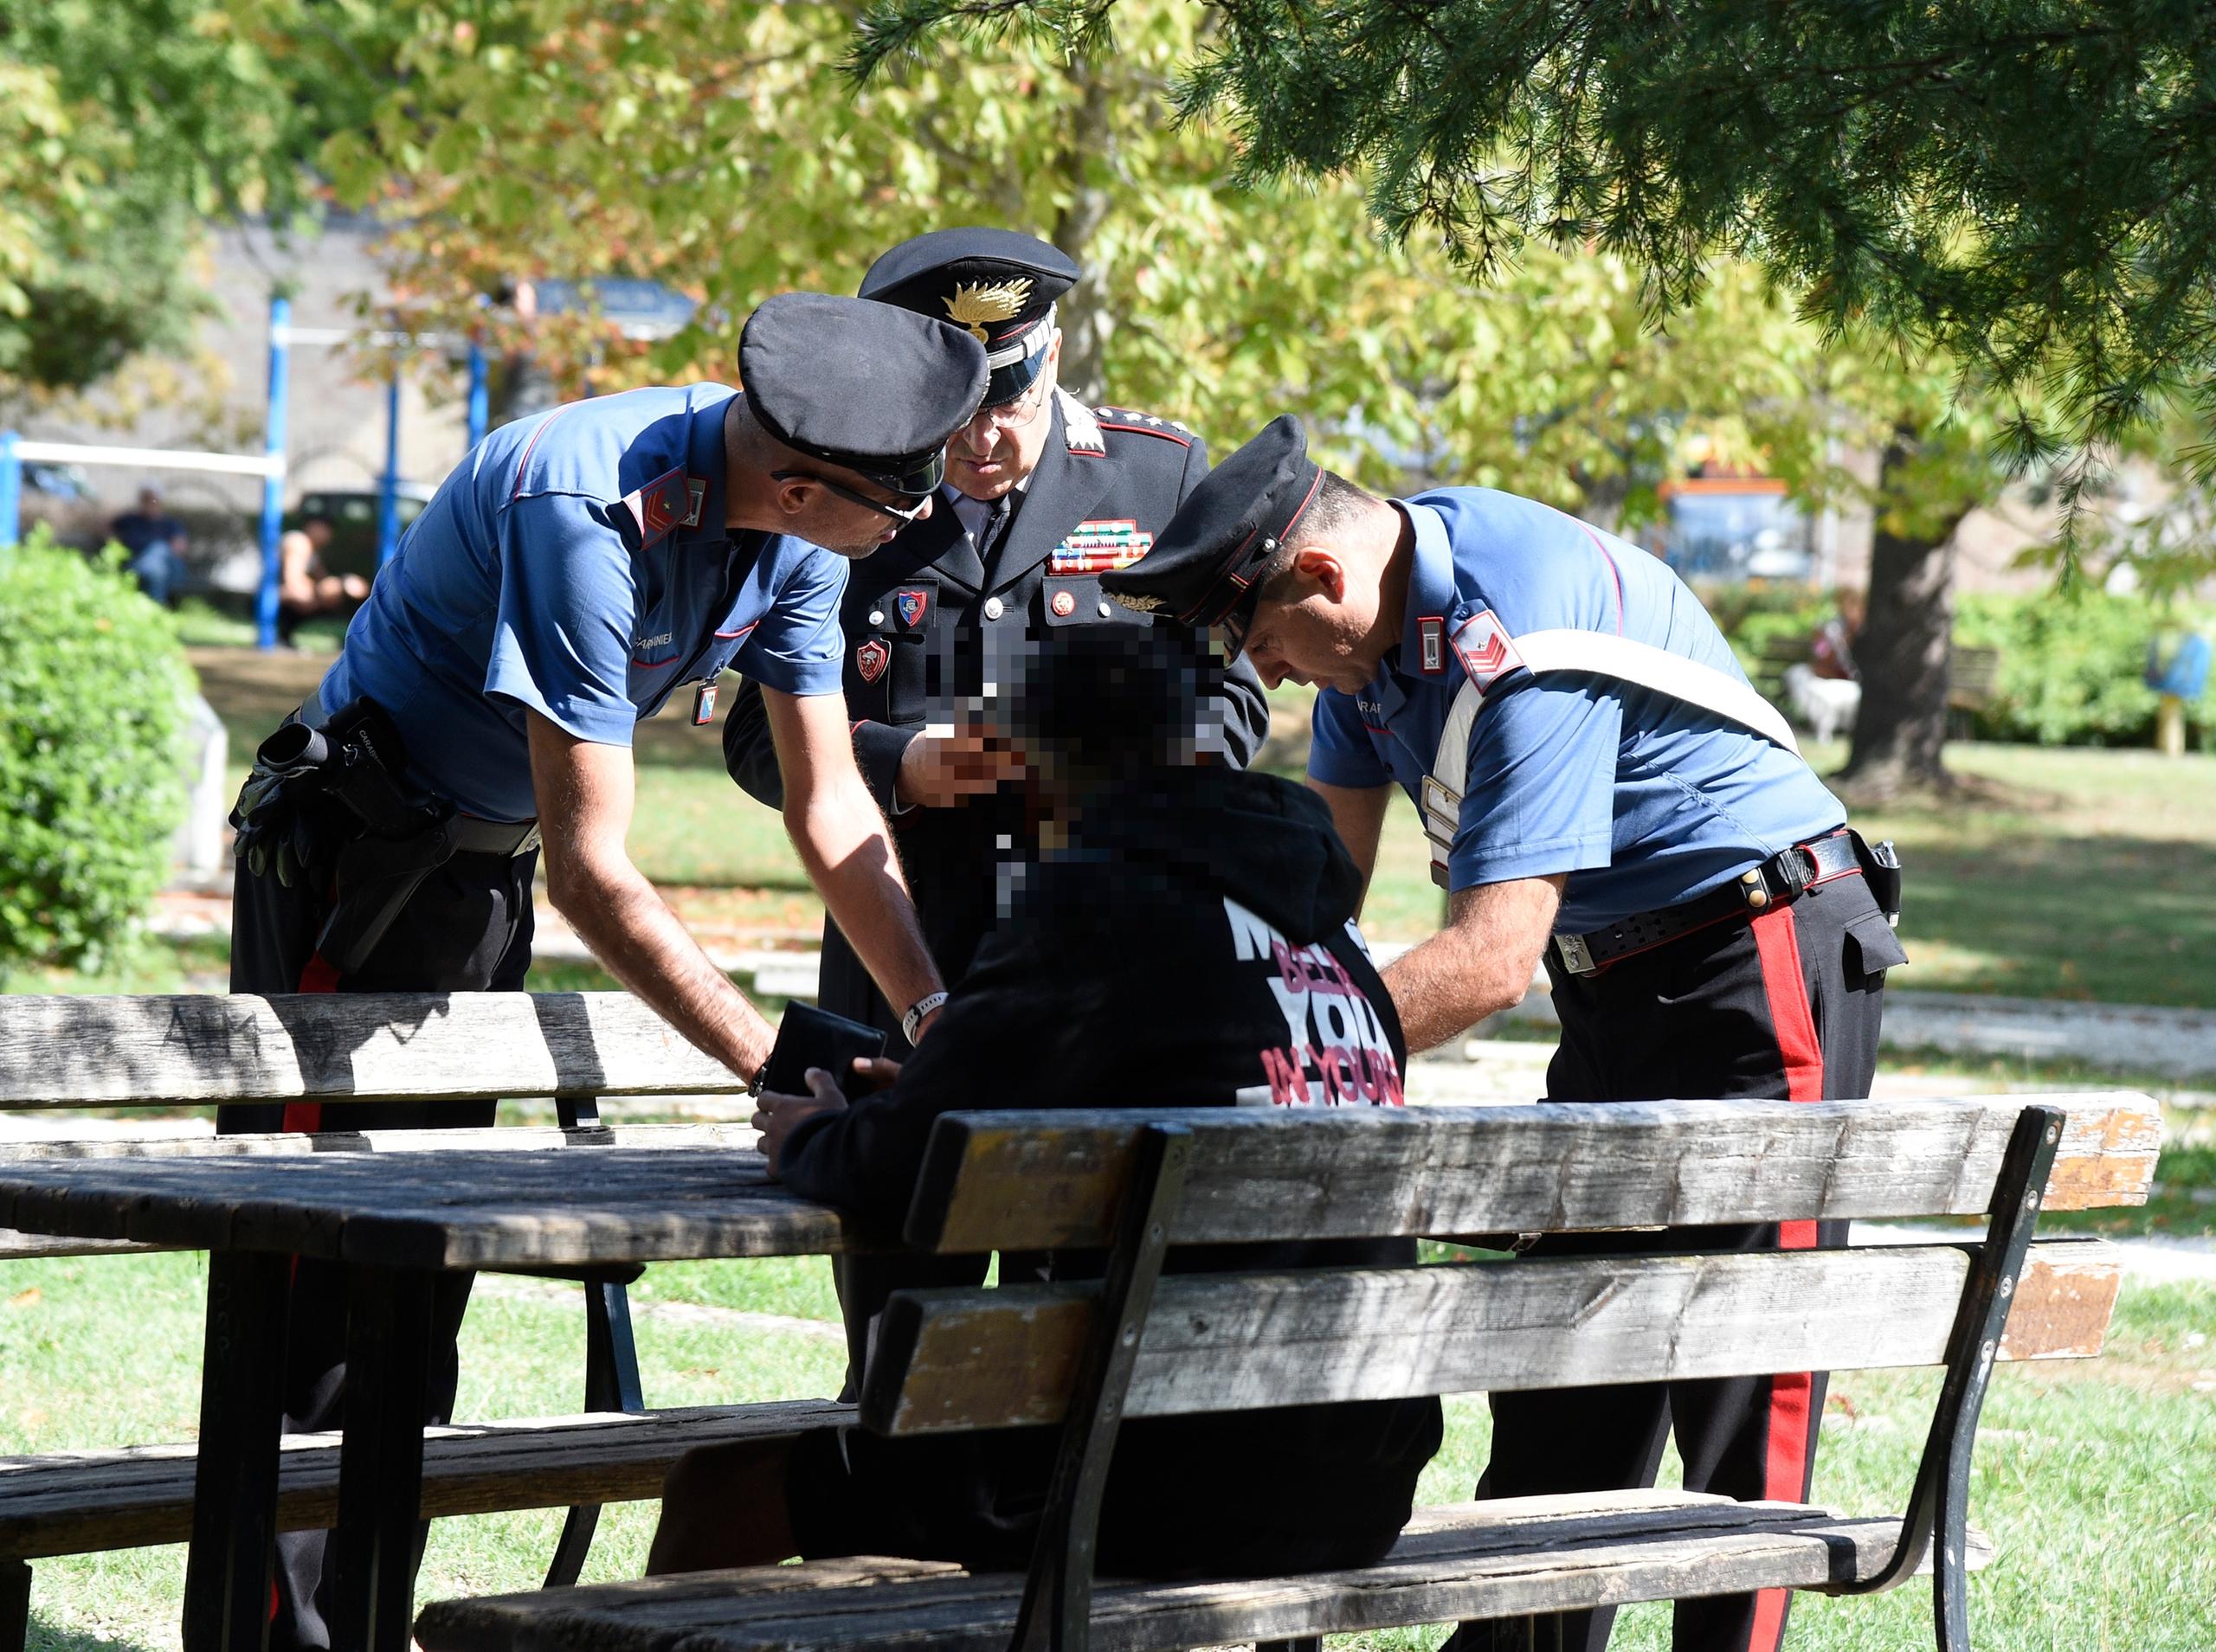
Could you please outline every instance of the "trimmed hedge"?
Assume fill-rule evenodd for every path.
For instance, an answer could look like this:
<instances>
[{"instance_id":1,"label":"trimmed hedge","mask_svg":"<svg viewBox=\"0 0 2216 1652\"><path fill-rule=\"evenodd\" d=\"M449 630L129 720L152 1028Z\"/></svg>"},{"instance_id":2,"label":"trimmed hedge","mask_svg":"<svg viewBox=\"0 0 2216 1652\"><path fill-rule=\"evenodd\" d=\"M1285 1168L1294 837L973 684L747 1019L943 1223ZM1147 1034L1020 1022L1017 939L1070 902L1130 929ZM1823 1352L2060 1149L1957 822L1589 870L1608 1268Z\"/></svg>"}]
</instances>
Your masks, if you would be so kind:
<instances>
[{"instance_id":1,"label":"trimmed hedge","mask_svg":"<svg viewBox=\"0 0 2216 1652\"><path fill-rule=\"evenodd\" d=\"M1977 716L1974 727L1979 737L2047 745L2142 746L2151 744L2158 697L2142 680L2149 643L2160 629L2182 623L2208 628L2213 619L2203 612L2159 607L2142 598L2089 592L2072 595L1964 595L1958 600L1955 636L1959 645L1998 649L1998 671L1991 701ZM2194 742L2206 749L2216 721L2216 690L2187 710Z\"/></svg>"},{"instance_id":2,"label":"trimmed hedge","mask_svg":"<svg viewBox=\"0 0 2216 1652\"><path fill-rule=\"evenodd\" d=\"M165 878L186 794L180 742L193 678L169 617L138 590L113 551L98 562L55 544L42 526L19 546L0 550L0 976L21 966L96 967L129 933Z\"/></svg>"}]
</instances>

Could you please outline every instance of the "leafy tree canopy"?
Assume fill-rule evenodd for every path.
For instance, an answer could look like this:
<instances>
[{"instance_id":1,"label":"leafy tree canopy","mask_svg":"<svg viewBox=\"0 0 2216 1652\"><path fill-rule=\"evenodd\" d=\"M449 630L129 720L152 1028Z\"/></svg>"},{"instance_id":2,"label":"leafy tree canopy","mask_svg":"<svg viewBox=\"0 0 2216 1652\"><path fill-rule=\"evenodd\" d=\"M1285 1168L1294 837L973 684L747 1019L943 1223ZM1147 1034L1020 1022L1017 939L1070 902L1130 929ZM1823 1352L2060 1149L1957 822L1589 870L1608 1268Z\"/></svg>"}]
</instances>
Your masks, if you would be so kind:
<instances>
[{"instance_id":1,"label":"leafy tree canopy","mask_svg":"<svg viewBox=\"0 0 2216 1652\"><path fill-rule=\"evenodd\" d=\"M1651 514L1656 483L1679 469L1689 435L1722 458L1813 481L1837 434L1892 427L1912 387L1920 419L1945 409L1945 374L1906 375L1875 355L1844 367L1749 265L1724 267L1662 329L1651 325L1636 266L1623 255L1531 248L1482 292L1435 246L1381 247L1352 180L1226 182L1234 147L1209 120L1164 121L1163 98L1213 27L1201 10L1165 0L1124 5L1116 53L1074 60L1036 37L986 54L952 36L919 41L905 74L854 87L840 72L854 37L849 10L704 0L455 0L416 10L392 80L365 126L334 136L323 163L346 200L385 210L411 325L428 332L480 329L535 356L570 389L733 372L738 326L763 297L793 286L850 292L876 254L908 235L965 222L1002 223L1054 240L1091 272L1065 305L1065 376L1085 393L1182 417L1225 452L1281 410L1300 410L1337 464L1382 486L1415 476L1504 486L1607 518ZM543 319L530 330L480 299L515 278L653 277L703 300L692 326L658 344L628 343L585 317Z\"/></svg>"},{"instance_id":2,"label":"leafy tree canopy","mask_svg":"<svg viewBox=\"0 0 2216 1652\"><path fill-rule=\"evenodd\" d=\"M2179 395L2216 402L2216 8L2198 0L1712 0L1692 5L1518 0L1224 0L1182 66L1176 109L1228 124L1246 180L1363 177L1374 220L1395 243L1437 245L1466 271L1492 278L1530 244L1601 247L1631 260L1659 312L1691 303L1719 255L1749 259L1796 294L1802 314L1833 335L1857 325L1949 358L2021 403L1995 436L2020 467L2114 442ZM860 76L914 57L943 22L1082 56L1111 51L1133 0L877 0L864 10L854 64Z\"/></svg>"},{"instance_id":3,"label":"leafy tree canopy","mask_svg":"<svg viewBox=\"0 0 2216 1652\"><path fill-rule=\"evenodd\" d=\"M190 261L203 222L252 213L284 223L312 204L314 181L302 165L330 132L361 119L380 23L370 0L262 0L226 6L203 0L0 0L0 389L81 389L141 351L180 348L205 300Z\"/></svg>"}]
</instances>

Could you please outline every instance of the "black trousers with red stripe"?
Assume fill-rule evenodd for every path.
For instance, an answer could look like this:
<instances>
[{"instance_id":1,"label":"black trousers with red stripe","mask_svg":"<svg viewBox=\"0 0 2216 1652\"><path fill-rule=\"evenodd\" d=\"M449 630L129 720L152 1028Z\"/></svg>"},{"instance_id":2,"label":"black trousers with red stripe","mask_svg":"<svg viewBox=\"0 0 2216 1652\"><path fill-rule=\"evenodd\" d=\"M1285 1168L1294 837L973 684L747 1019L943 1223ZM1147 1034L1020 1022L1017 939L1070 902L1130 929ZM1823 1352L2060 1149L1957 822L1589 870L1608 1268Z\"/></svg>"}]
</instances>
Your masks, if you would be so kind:
<instances>
[{"instance_id":1,"label":"black trousers with red stripe","mask_svg":"<svg viewBox=\"0 0 2216 1652\"><path fill-rule=\"evenodd\" d=\"M1867 1097L1875 1070L1885 965L1904 961L1862 877L1853 874L1809 890L1795 903L1627 958L1591 977L1572 976L1548 958L1563 1038L1549 1071L1548 1099L1566 1102L1759 1098L1804 1101ZM1653 1484L1666 1439L1675 1430L1687 1489L1738 1498L1807 1500L1826 1391L1824 1373L1795 1374L1492 1395L1493 1456L1475 1495L1485 1497L1633 1488ZM1782 1638L1790 1591L1678 1601L1672 1638L1676 1652L1775 1652ZM1610 1636L1613 1608L1547 1618L1466 1623L1452 1642L1453 1652L1600 1652ZM1673 1230L1666 1243L1673 1249L1734 1250L1844 1244L1846 1223ZM1588 1255L1656 1247L1655 1235L1566 1235L1536 1244L1530 1255Z\"/></svg>"},{"instance_id":2,"label":"black trousers with red stripe","mask_svg":"<svg viewBox=\"0 0 2216 1652\"><path fill-rule=\"evenodd\" d=\"M237 870L233 924L231 988L242 993L521 990L530 961L536 852L518 858L462 853L429 874L359 972L340 978L316 953L315 943L329 910L325 895ZM296 1258L285 1349L285 1432L320 1431L342 1427L345 1411L347 1276L340 1264ZM329 1583L324 1565L327 1533L283 1533L278 1540L271 1639L273 1652L329 1648ZM350 1103L333 1111L332 1128L358 1129L482 1127L493 1124L497 1102L459 1104ZM435 1308L440 1358L434 1365L426 1422L448 1421L459 1377L454 1347L473 1281L464 1274L441 1276ZM322 1128L321 1104L219 1107L218 1130L227 1134Z\"/></svg>"}]
</instances>

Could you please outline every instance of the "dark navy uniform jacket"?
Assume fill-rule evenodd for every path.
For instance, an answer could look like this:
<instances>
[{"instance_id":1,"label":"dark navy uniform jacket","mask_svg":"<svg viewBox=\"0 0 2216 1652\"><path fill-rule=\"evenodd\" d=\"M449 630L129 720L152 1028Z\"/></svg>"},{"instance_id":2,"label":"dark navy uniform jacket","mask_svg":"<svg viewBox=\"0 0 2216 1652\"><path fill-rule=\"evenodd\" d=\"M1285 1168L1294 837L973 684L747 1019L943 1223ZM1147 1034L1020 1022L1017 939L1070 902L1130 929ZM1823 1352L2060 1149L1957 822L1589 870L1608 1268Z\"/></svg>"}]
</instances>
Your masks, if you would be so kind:
<instances>
[{"instance_id":1,"label":"dark navy uniform jacket","mask_svg":"<svg viewBox=\"0 0 2216 1652\"><path fill-rule=\"evenodd\" d=\"M1098 575L1142 556L1208 468L1205 443L1173 421L1111 408L1092 409L1057 390L1049 438L988 571L944 488L931 515L852 568L840 615L845 642L844 685L861 770L886 813L932 956L950 985L960 977L994 919L996 866L1028 838L1021 798L1009 792L951 807L899 809L895 787L901 755L929 720L950 717L955 700L1009 681L1022 640L1064 626L1156 622L1105 598ZM724 731L727 767L736 781L760 802L782 807L782 782L759 691L746 684L734 702ZM839 930L827 920L819 1004L886 1030L893 1055L903 1052L899 1006L886 1006ZM1221 706L1221 748L1229 762L1243 767L1259 749L1269 725L1266 703L1252 668L1241 662L1230 673Z\"/></svg>"}]
</instances>

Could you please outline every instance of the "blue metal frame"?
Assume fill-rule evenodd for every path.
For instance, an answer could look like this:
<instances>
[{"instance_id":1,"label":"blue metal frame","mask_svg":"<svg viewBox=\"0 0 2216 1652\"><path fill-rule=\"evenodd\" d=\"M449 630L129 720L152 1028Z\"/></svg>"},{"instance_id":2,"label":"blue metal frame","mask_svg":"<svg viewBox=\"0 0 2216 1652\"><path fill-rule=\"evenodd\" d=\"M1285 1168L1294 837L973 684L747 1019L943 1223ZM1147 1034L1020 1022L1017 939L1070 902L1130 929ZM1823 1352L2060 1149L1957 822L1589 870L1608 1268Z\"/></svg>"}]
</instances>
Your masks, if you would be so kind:
<instances>
[{"instance_id":1,"label":"blue metal frame","mask_svg":"<svg viewBox=\"0 0 2216 1652\"><path fill-rule=\"evenodd\" d=\"M397 552L400 533L398 513L399 457L402 419L402 378L396 368L389 380L387 399L387 437L385 463L380 483L377 563L383 569Z\"/></svg>"},{"instance_id":2,"label":"blue metal frame","mask_svg":"<svg viewBox=\"0 0 2216 1652\"><path fill-rule=\"evenodd\" d=\"M22 468L18 450L19 434L12 430L0 432L0 549L16 544L20 540L20 512Z\"/></svg>"},{"instance_id":3,"label":"blue metal frame","mask_svg":"<svg viewBox=\"0 0 2216 1652\"><path fill-rule=\"evenodd\" d=\"M279 595L281 580L280 546L289 376L289 299L273 294L269 315L269 347L264 453L274 463L264 479L260 530L263 574L256 601L257 645L267 652L278 646Z\"/></svg>"}]
</instances>

